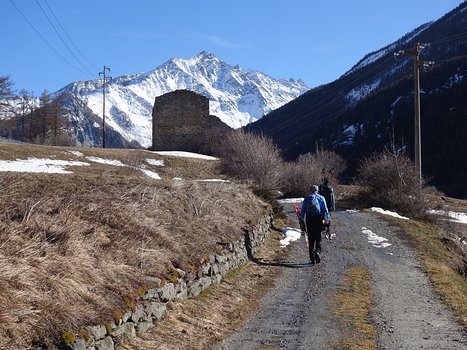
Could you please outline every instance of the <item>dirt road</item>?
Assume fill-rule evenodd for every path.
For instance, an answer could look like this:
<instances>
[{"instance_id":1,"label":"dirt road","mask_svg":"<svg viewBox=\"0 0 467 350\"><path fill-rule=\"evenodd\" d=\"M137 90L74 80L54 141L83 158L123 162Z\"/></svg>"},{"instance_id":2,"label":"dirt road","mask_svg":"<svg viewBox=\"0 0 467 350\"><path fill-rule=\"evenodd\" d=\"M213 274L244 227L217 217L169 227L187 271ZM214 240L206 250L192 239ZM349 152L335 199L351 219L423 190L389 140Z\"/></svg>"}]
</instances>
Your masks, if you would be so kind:
<instances>
[{"instance_id":1,"label":"dirt road","mask_svg":"<svg viewBox=\"0 0 467 350\"><path fill-rule=\"evenodd\" d=\"M257 263L282 266L283 272L277 284L262 301L262 306L241 330L214 346L215 350L240 349L342 349L354 331L347 321L342 322L342 316L337 316L345 305L339 297L350 286L357 289L361 284L349 271L356 267L363 271L368 271L371 300L368 322L362 321L362 328L373 330L376 349L444 349L448 350L467 349L467 331L455 322L451 314L432 290L429 280L421 268L419 260L413 250L399 237L396 229L374 215L361 212L337 211L333 213L333 230L337 236L330 242L324 240L321 264L309 265L304 238L292 243L290 254L279 261L261 261ZM290 211L289 215L296 215Z\"/></svg>"}]
</instances>

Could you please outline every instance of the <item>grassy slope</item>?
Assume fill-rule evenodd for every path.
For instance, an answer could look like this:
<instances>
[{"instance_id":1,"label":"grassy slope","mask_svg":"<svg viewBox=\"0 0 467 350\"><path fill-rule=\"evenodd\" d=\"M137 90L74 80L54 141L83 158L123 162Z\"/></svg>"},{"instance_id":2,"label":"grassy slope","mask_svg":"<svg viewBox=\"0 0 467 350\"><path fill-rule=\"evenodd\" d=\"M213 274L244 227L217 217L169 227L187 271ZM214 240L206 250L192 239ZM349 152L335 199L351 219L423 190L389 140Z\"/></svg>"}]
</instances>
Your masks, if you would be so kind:
<instances>
[{"instance_id":1,"label":"grassy slope","mask_svg":"<svg viewBox=\"0 0 467 350\"><path fill-rule=\"evenodd\" d=\"M268 207L244 187L231 183L198 182L193 179L219 178L216 161L182 158L164 157L143 150L77 149L83 156L72 155L71 148L62 148L25 145L7 145L0 143L0 159L26 159L30 157L86 161L85 155L117 160L136 168L145 163L146 168L159 174L163 180L153 180L135 168L106 165L89 162L90 166L72 168L73 174L41 174L0 172L0 348L25 348L34 342L38 347L43 344L53 348L62 331L78 332L83 324L110 320L119 312L131 306L131 299L146 288L154 287L155 281L174 278L174 267L185 269L198 265L208 253L219 249L217 243L234 240L242 235L241 228L266 213ZM165 166L150 166L147 159L164 159ZM172 177L181 177L184 181L173 181Z\"/></svg>"}]
</instances>

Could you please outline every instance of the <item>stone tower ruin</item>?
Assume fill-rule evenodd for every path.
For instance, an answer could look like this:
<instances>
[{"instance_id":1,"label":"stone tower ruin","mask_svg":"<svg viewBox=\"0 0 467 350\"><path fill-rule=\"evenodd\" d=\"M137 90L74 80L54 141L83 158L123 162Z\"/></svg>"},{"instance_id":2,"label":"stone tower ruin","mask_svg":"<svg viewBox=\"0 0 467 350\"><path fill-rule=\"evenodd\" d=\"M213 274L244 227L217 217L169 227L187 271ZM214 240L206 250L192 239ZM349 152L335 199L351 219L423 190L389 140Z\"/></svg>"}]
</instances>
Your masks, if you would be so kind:
<instances>
[{"instance_id":1,"label":"stone tower ruin","mask_svg":"<svg viewBox=\"0 0 467 350\"><path fill-rule=\"evenodd\" d=\"M186 90L178 90L156 97L152 113L153 123L153 127L152 150L168 150L198 152L206 152L210 149L211 143L217 139L220 135L232 129L215 116L209 115L209 99L195 92Z\"/></svg>"}]
</instances>

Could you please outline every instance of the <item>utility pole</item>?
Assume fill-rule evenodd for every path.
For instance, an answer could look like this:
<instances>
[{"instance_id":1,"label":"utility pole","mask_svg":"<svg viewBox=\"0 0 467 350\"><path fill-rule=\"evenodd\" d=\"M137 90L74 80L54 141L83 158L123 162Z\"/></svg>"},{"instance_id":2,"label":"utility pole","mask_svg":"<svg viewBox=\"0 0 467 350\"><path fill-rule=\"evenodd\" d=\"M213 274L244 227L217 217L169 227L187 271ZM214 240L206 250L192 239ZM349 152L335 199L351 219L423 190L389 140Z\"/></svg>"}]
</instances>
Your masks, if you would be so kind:
<instances>
[{"instance_id":1,"label":"utility pole","mask_svg":"<svg viewBox=\"0 0 467 350\"><path fill-rule=\"evenodd\" d=\"M427 45L415 42L413 50L401 50L393 54L396 58L400 55L408 55L413 56L414 59L413 63L414 71L414 124L415 140L414 149L415 153L414 155L415 165L418 170L419 174L420 184L422 180L421 149L421 136L420 113L420 92L419 69L420 66L426 68L433 64L433 61L420 61L420 51Z\"/></svg>"},{"instance_id":2,"label":"utility pole","mask_svg":"<svg viewBox=\"0 0 467 350\"><path fill-rule=\"evenodd\" d=\"M102 148L105 148L105 100L106 82L107 80L111 80L113 78L105 75L107 70L110 74L110 68L104 65L103 70L102 72L99 72L99 76L103 75L103 111L102 130Z\"/></svg>"}]
</instances>

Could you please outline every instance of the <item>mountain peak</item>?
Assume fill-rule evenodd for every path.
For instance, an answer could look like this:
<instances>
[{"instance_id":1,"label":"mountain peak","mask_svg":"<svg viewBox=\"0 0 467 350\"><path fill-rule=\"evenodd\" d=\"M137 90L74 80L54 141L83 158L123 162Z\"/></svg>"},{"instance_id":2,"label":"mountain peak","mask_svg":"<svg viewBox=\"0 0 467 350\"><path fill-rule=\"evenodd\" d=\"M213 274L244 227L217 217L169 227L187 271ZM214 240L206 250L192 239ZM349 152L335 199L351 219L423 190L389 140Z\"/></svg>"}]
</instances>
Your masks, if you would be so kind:
<instances>
[{"instance_id":1,"label":"mountain peak","mask_svg":"<svg viewBox=\"0 0 467 350\"><path fill-rule=\"evenodd\" d=\"M202 51L195 55L194 58L198 58L199 60L206 61L215 59L220 60L215 55L210 52L206 51Z\"/></svg>"},{"instance_id":2,"label":"mountain peak","mask_svg":"<svg viewBox=\"0 0 467 350\"><path fill-rule=\"evenodd\" d=\"M128 141L135 140L145 147L151 144L151 136L152 110L155 97L173 91L181 89L193 91L209 98L210 112L232 128L239 128L260 118L271 111L289 102L310 89L301 81L297 82L293 80L274 79L260 72L229 65L210 52L202 51L191 57L187 58L173 58L149 72L135 75L128 75L115 78L108 85L108 92L106 96L106 123ZM102 115L102 83L96 80L72 85L66 90L72 90L84 104L98 116Z\"/></svg>"}]
</instances>

